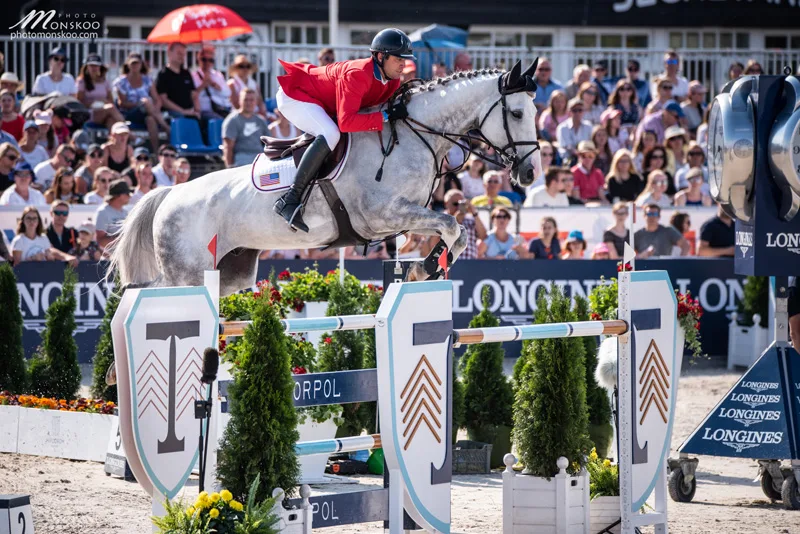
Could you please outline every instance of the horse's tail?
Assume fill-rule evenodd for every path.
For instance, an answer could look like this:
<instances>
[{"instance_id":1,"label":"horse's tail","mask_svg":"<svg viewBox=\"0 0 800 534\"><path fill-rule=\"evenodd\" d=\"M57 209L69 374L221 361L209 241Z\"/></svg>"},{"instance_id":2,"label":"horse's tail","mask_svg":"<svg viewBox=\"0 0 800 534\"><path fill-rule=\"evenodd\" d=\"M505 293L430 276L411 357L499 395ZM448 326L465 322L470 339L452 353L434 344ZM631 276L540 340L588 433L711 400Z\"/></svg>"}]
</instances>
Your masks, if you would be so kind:
<instances>
[{"instance_id":1,"label":"horse's tail","mask_svg":"<svg viewBox=\"0 0 800 534\"><path fill-rule=\"evenodd\" d=\"M147 285L159 276L154 247L153 222L156 211L173 188L165 187L155 189L141 199L132 209L117 234L116 238L108 248L110 258L110 262L106 277L106 281L113 281L114 273L118 273L120 280L120 285L118 289L133 284Z\"/></svg>"}]
</instances>

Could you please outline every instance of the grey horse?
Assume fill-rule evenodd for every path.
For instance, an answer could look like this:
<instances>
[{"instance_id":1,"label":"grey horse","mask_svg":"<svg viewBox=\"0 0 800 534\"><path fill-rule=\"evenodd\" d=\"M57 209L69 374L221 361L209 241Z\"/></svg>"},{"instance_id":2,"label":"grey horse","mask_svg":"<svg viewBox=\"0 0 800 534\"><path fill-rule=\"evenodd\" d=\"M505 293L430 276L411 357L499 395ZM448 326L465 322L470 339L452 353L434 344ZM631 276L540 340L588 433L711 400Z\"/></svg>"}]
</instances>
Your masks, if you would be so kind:
<instances>
[{"instance_id":1,"label":"grey horse","mask_svg":"<svg viewBox=\"0 0 800 534\"><path fill-rule=\"evenodd\" d=\"M366 239L379 240L403 231L426 235L440 235L454 262L467 245L466 231L452 216L426 208L440 164L456 138L440 133L462 134L478 128L486 140L497 148L503 162L512 167L512 178L527 186L539 175L541 166L536 139L533 74L536 62L523 72L519 62L508 72L489 70L466 72L416 86L406 96L410 120L395 123L397 142L384 163L381 181L375 179L383 160L381 140L375 132L352 134L350 154L334 186L349 213L353 228ZM331 211L319 188L314 188L305 205L304 218L310 229L309 233L295 232L271 209L279 193L261 193L252 186L249 165L215 172L184 184L154 190L137 203L124 222L111 249L111 272L118 271L122 286L191 286L203 284L203 271L216 268L207 245L216 234L222 296L253 286L256 282L257 260L261 250L325 247L337 238L337 227Z\"/></svg>"}]
</instances>

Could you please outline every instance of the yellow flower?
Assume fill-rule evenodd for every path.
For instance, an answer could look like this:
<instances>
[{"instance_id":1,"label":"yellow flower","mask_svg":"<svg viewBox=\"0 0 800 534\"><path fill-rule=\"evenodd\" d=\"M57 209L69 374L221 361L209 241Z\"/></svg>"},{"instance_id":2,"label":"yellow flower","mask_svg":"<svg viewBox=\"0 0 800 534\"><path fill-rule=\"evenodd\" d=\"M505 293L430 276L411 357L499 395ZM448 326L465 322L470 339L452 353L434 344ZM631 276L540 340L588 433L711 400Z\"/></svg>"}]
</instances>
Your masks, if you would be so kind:
<instances>
[{"instance_id":1,"label":"yellow flower","mask_svg":"<svg viewBox=\"0 0 800 534\"><path fill-rule=\"evenodd\" d=\"M232 493L229 491L225 489L223 489L220 493L220 495L223 501L227 503L231 501L233 497Z\"/></svg>"},{"instance_id":2,"label":"yellow flower","mask_svg":"<svg viewBox=\"0 0 800 534\"><path fill-rule=\"evenodd\" d=\"M198 496L198 499L204 499L208 497L208 493L206 491L202 491Z\"/></svg>"},{"instance_id":3,"label":"yellow flower","mask_svg":"<svg viewBox=\"0 0 800 534\"><path fill-rule=\"evenodd\" d=\"M589 460L596 461L598 458L598 456L595 449L592 449L592 450L589 457L591 459Z\"/></svg>"},{"instance_id":4,"label":"yellow flower","mask_svg":"<svg viewBox=\"0 0 800 534\"><path fill-rule=\"evenodd\" d=\"M201 510L209 507L210 503L208 497L206 496L201 496L203 495L199 496L194 505L195 509Z\"/></svg>"},{"instance_id":5,"label":"yellow flower","mask_svg":"<svg viewBox=\"0 0 800 534\"><path fill-rule=\"evenodd\" d=\"M216 493L212 493L209 498L212 503L215 503L219 501L221 497L220 494L215 492Z\"/></svg>"},{"instance_id":6,"label":"yellow flower","mask_svg":"<svg viewBox=\"0 0 800 534\"><path fill-rule=\"evenodd\" d=\"M212 508L209 513L209 515L212 519L216 519L219 515L220 513L218 509L214 508Z\"/></svg>"},{"instance_id":7,"label":"yellow flower","mask_svg":"<svg viewBox=\"0 0 800 534\"><path fill-rule=\"evenodd\" d=\"M196 511L194 507L190 507L186 510L186 514L188 517L192 517L195 513L195 511Z\"/></svg>"},{"instance_id":8,"label":"yellow flower","mask_svg":"<svg viewBox=\"0 0 800 534\"><path fill-rule=\"evenodd\" d=\"M609 459L605 459L603 462L603 466L606 467L610 467L611 465L611 461Z\"/></svg>"},{"instance_id":9,"label":"yellow flower","mask_svg":"<svg viewBox=\"0 0 800 534\"><path fill-rule=\"evenodd\" d=\"M229 502L229 506L234 510L240 512L243 510L243 504L237 501L233 500Z\"/></svg>"}]
</instances>

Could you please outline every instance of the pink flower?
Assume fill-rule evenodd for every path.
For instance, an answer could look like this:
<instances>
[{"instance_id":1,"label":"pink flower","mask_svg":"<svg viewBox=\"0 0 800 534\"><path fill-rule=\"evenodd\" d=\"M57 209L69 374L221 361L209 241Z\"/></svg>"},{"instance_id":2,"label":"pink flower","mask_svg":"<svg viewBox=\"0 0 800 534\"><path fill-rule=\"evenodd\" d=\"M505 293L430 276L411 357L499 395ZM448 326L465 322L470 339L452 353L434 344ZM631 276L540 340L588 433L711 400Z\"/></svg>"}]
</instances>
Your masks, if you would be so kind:
<instances>
[{"instance_id":1,"label":"pink flower","mask_svg":"<svg viewBox=\"0 0 800 534\"><path fill-rule=\"evenodd\" d=\"M331 344L332 342L332 338L330 337L325 337L323 341L327 344Z\"/></svg>"}]
</instances>

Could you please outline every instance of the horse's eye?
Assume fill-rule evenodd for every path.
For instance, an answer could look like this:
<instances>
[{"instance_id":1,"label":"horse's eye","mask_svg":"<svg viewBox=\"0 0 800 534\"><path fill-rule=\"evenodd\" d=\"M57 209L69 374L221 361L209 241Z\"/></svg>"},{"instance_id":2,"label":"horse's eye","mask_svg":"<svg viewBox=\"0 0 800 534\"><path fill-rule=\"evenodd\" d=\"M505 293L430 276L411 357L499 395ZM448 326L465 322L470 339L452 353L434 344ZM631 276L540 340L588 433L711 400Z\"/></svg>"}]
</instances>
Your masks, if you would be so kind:
<instances>
[{"instance_id":1,"label":"horse's eye","mask_svg":"<svg viewBox=\"0 0 800 534\"><path fill-rule=\"evenodd\" d=\"M523 112L519 110L515 110L510 112L513 118L518 119L522 119L523 117Z\"/></svg>"}]
</instances>

